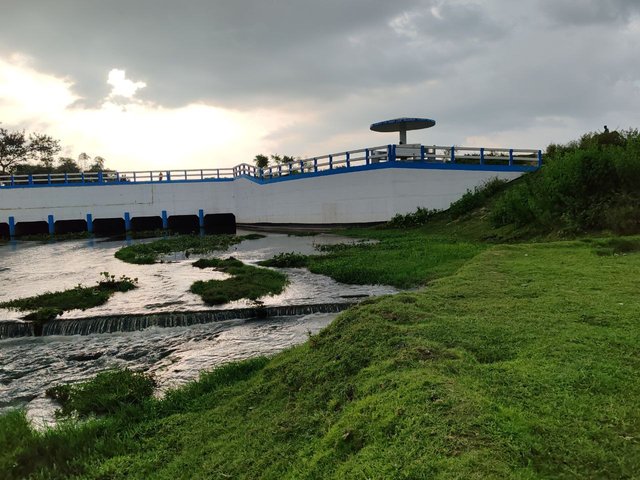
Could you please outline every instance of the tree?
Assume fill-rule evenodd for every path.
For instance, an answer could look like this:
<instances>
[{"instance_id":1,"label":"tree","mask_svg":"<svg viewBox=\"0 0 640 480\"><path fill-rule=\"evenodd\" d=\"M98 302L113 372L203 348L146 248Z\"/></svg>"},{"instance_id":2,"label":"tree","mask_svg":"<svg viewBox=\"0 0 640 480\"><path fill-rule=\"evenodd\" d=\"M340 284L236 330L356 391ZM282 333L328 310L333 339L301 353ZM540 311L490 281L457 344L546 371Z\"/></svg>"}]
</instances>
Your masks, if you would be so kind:
<instances>
[{"instance_id":1,"label":"tree","mask_svg":"<svg viewBox=\"0 0 640 480\"><path fill-rule=\"evenodd\" d=\"M77 163L82 171L83 171L87 170L89 163L91 160L90 156L87 153L83 152L78 156L78 160Z\"/></svg>"},{"instance_id":2,"label":"tree","mask_svg":"<svg viewBox=\"0 0 640 480\"><path fill-rule=\"evenodd\" d=\"M45 134L33 133L29 135L29 142L27 148L27 157L40 163L52 172L55 159L55 155L59 153L61 149L60 142Z\"/></svg>"},{"instance_id":3,"label":"tree","mask_svg":"<svg viewBox=\"0 0 640 480\"><path fill-rule=\"evenodd\" d=\"M21 163L26 161L26 157L28 152L28 143L24 131L11 132L4 128L0 128L0 174L8 174L12 173L16 166Z\"/></svg>"},{"instance_id":4,"label":"tree","mask_svg":"<svg viewBox=\"0 0 640 480\"><path fill-rule=\"evenodd\" d=\"M90 172L97 172L104 171L105 169L105 160L103 157L97 156L93 158L93 163L88 170Z\"/></svg>"},{"instance_id":5,"label":"tree","mask_svg":"<svg viewBox=\"0 0 640 480\"><path fill-rule=\"evenodd\" d=\"M75 160L69 157L60 157L58 160L58 166L56 169L56 173L78 173L81 171L78 165Z\"/></svg>"},{"instance_id":6,"label":"tree","mask_svg":"<svg viewBox=\"0 0 640 480\"><path fill-rule=\"evenodd\" d=\"M269 163L269 157L265 155L259 154L255 156L254 161L255 164L257 168L264 168L268 167Z\"/></svg>"}]
</instances>

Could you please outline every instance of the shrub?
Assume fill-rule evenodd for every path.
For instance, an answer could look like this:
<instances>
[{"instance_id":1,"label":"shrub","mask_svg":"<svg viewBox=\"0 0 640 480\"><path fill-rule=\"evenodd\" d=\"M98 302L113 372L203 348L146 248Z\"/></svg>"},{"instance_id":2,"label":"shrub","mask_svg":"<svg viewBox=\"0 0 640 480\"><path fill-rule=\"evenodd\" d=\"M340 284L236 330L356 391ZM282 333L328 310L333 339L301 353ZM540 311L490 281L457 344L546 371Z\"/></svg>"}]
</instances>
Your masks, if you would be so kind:
<instances>
[{"instance_id":1,"label":"shrub","mask_svg":"<svg viewBox=\"0 0 640 480\"><path fill-rule=\"evenodd\" d=\"M489 180L479 187L475 187L473 191L469 190L458 200L452 203L449 208L448 211L452 218L457 218L484 205L487 200L503 190L508 182L497 177Z\"/></svg>"},{"instance_id":2,"label":"shrub","mask_svg":"<svg viewBox=\"0 0 640 480\"><path fill-rule=\"evenodd\" d=\"M259 265L270 267L283 268L302 268L307 266L308 262L308 256L291 252L289 253L283 253L275 255L273 258L266 260L258 262Z\"/></svg>"},{"instance_id":3,"label":"shrub","mask_svg":"<svg viewBox=\"0 0 640 480\"><path fill-rule=\"evenodd\" d=\"M124 408L140 405L152 396L156 383L153 377L149 374L116 368L99 373L94 379L79 384L54 386L46 390L46 395L60 403L62 408L56 412L57 416L62 417L69 416L75 413L81 417L114 413Z\"/></svg>"},{"instance_id":4,"label":"shrub","mask_svg":"<svg viewBox=\"0 0 640 480\"><path fill-rule=\"evenodd\" d=\"M577 142L572 142L564 146L553 145L548 148L546 162L542 169L526 176L524 180L508 190L495 201L491 214L491 222L497 227L511 224L516 226L533 225L547 230L560 229L582 231L609 229L622 233L640 232L640 194L638 187L640 180L640 136L637 130L628 131L586 134Z\"/></svg>"},{"instance_id":5,"label":"shrub","mask_svg":"<svg viewBox=\"0 0 640 480\"><path fill-rule=\"evenodd\" d=\"M385 224L385 227L390 228L409 228L424 225L439 211L437 210L432 210L420 207L418 207L416 211L412 213L395 215L390 221Z\"/></svg>"}]
</instances>

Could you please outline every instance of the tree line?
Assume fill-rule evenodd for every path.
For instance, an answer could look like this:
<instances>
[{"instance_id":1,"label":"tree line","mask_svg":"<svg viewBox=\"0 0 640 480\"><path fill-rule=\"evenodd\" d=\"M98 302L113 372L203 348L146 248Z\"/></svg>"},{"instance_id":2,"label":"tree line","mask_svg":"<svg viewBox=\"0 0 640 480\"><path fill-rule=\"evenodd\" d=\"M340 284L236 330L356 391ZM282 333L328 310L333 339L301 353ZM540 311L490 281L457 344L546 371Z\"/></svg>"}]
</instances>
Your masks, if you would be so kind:
<instances>
[{"instance_id":1,"label":"tree line","mask_svg":"<svg viewBox=\"0 0 640 480\"><path fill-rule=\"evenodd\" d=\"M87 153L81 153L76 160L70 157L58 156L62 149L60 141L48 135L34 132L28 133L23 130L12 131L0 126L0 175L16 175L62 173L96 172L105 170L105 158L98 156L91 158Z\"/></svg>"},{"instance_id":2,"label":"tree line","mask_svg":"<svg viewBox=\"0 0 640 480\"><path fill-rule=\"evenodd\" d=\"M269 167L272 163L276 165L284 164L292 162L296 160L295 156L273 154L269 156L263 154L259 154L255 156L253 160L257 168L265 168Z\"/></svg>"}]
</instances>

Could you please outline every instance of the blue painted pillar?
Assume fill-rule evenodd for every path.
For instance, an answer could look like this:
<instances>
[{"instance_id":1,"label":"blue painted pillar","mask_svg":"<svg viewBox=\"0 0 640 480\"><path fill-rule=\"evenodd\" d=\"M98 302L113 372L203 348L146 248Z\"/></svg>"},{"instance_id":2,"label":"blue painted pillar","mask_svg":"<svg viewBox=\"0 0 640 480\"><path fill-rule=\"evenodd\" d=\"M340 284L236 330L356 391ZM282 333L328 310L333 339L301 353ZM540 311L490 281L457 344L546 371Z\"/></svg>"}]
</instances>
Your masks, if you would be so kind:
<instances>
[{"instance_id":1,"label":"blue painted pillar","mask_svg":"<svg viewBox=\"0 0 640 480\"><path fill-rule=\"evenodd\" d=\"M421 161L424 161L425 159L425 149L424 145L421 145L420 150L420 157Z\"/></svg>"},{"instance_id":2,"label":"blue painted pillar","mask_svg":"<svg viewBox=\"0 0 640 480\"><path fill-rule=\"evenodd\" d=\"M513 166L513 149L510 149L509 152L509 166Z\"/></svg>"},{"instance_id":3,"label":"blue painted pillar","mask_svg":"<svg viewBox=\"0 0 640 480\"><path fill-rule=\"evenodd\" d=\"M162 226L163 230L167 230L168 228L168 217L166 209L161 212L162 222Z\"/></svg>"},{"instance_id":4,"label":"blue painted pillar","mask_svg":"<svg viewBox=\"0 0 640 480\"><path fill-rule=\"evenodd\" d=\"M542 165L542 151L540 150L539 149L537 154L538 158L538 167L541 167Z\"/></svg>"},{"instance_id":5,"label":"blue painted pillar","mask_svg":"<svg viewBox=\"0 0 640 480\"><path fill-rule=\"evenodd\" d=\"M455 146L452 146L451 148L450 155L450 159L451 163L455 163Z\"/></svg>"},{"instance_id":6,"label":"blue painted pillar","mask_svg":"<svg viewBox=\"0 0 640 480\"><path fill-rule=\"evenodd\" d=\"M204 228L204 213L203 209L199 209L198 213L199 221L199 226L200 228Z\"/></svg>"},{"instance_id":7,"label":"blue painted pillar","mask_svg":"<svg viewBox=\"0 0 640 480\"><path fill-rule=\"evenodd\" d=\"M10 238L11 237L15 237L15 219L12 215L8 218Z\"/></svg>"},{"instance_id":8,"label":"blue painted pillar","mask_svg":"<svg viewBox=\"0 0 640 480\"><path fill-rule=\"evenodd\" d=\"M368 165L370 162L370 151L367 147L365 150L365 165Z\"/></svg>"},{"instance_id":9,"label":"blue painted pillar","mask_svg":"<svg viewBox=\"0 0 640 480\"><path fill-rule=\"evenodd\" d=\"M485 154L485 150L486 149L482 148L480 150L480 164L483 165L484 165L485 161L485 157L484 159Z\"/></svg>"},{"instance_id":10,"label":"blue painted pillar","mask_svg":"<svg viewBox=\"0 0 640 480\"><path fill-rule=\"evenodd\" d=\"M86 216L87 228L87 232L89 233L93 233L93 223L92 214L90 213L89 212Z\"/></svg>"},{"instance_id":11,"label":"blue painted pillar","mask_svg":"<svg viewBox=\"0 0 640 480\"><path fill-rule=\"evenodd\" d=\"M130 214L129 212L125 212L124 215L125 225L125 229L128 233L131 229L131 223Z\"/></svg>"},{"instance_id":12,"label":"blue painted pillar","mask_svg":"<svg viewBox=\"0 0 640 480\"><path fill-rule=\"evenodd\" d=\"M55 224L54 215L48 215L48 231L50 235L56 234L55 233Z\"/></svg>"}]
</instances>

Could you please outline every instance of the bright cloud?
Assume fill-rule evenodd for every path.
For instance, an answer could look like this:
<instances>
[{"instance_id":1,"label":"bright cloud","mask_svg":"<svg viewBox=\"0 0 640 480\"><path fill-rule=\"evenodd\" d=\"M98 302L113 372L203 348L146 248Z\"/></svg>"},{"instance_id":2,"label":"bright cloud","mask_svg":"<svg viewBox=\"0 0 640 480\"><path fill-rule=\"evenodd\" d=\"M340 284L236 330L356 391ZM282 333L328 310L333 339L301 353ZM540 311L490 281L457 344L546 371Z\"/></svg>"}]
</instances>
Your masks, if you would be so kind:
<instances>
[{"instance_id":1,"label":"bright cloud","mask_svg":"<svg viewBox=\"0 0 640 480\"><path fill-rule=\"evenodd\" d=\"M125 70L115 69L115 68L108 72L108 76L107 83L113 88L108 98L123 97L128 99L132 99L138 90L146 87L148 85L144 82L139 81L135 82L126 78L126 74Z\"/></svg>"},{"instance_id":2,"label":"bright cloud","mask_svg":"<svg viewBox=\"0 0 640 480\"><path fill-rule=\"evenodd\" d=\"M73 82L34 70L25 57L15 55L7 59L0 58L0 118L4 127L14 129L23 128L48 134L60 139L67 148L64 154L75 157L81 152L105 157L109 167L124 170L195 168L215 168L250 162L257 153L275 151L273 132L286 127L292 120L288 114L274 110L258 110L239 112L201 103L193 103L174 108L167 108L154 104L135 101L136 92L147 85L143 82L128 80L124 70L113 69L109 72L107 82L113 89L98 108L82 106L81 98L73 92Z\"/></svg>"}]
</instances>

